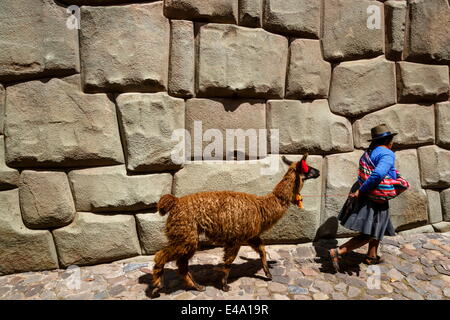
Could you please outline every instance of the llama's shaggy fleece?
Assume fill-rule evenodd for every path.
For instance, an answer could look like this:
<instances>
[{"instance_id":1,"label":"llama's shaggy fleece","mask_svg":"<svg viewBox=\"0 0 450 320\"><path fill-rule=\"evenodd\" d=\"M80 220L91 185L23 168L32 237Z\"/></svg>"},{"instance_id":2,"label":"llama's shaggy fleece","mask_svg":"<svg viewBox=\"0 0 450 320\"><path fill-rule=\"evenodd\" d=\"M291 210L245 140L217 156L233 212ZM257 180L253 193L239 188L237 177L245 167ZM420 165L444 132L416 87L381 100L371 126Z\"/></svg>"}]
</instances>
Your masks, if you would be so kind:
<instances>
[{"instance_id":1,"label":"llama's shaggy fleece","mask_svg":"<svg viewBox=\"0 0 450 320\"><path fill-rule=\"evenodd\" d=\"M277 184L271 193L263 196L239 192L227 191L201 192L188 195L178 198L169 194L162 196L158 203L158 210L161 215L169 214L166 224L166 233L169 243L166 247L156 253L153 274L154 296L163 288L162 274L164 266L167 262L176 260L179 272L189 286L198 290L204 290L203 286L196 284L188 270L188 261L194 254L198 247L199 235L203 233L214 242L224 246L224 276L222 280L223 290L228 291L227 280L231 265L237 255L241 245L247 243L260 255L266 276L271 278L264 248L260 235L265 231L271 228L284 214L290 205L295 202L295 198L302 188L305 180L319 177L320 173L317 169L310 167L301 166L301 162L292 162L283 157L283 161L290 165L288 170L281 181ZM306 160L306 153L301 160Z\"/></svg>"}]
</instances>

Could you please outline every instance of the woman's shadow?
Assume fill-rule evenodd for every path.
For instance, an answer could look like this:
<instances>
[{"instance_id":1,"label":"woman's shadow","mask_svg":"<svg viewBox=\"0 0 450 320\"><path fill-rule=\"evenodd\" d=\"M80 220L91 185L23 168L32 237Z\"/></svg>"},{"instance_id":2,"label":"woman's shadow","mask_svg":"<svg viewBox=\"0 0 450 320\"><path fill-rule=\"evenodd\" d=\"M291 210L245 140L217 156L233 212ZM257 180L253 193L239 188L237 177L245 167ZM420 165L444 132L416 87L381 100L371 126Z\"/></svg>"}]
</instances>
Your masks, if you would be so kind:
<instances>
[{"instance_id":1,"label":"woman's shadow","mask_svg":"<svg viewBox=\"0 0 450 320\"><path fill-rule=\"evenodd\" d=\"M211 286L221 290L221 279L224 273L220 270L223 268L223 263L218 264L195 264L189 266L189 270L197 283L206 287ZM269 281L269 279L261 275L258 275L257 272L262 269L261 259L251 259L241 256L239 257L247 262L239 264L232 264L228 280L229 285L242 277L249 277ZM177 291L189 289L185 285L181 277L175 268L166 268L164 270L164 287L161 293L170 294ZM153 286L152 281L152 275L147 273L139 277L139 283L144 283L149 285L145 292L148 298L155 298L152 295ZM268 261L268 264L277 264L277 261Z\"/></svg>"}]
</instances>

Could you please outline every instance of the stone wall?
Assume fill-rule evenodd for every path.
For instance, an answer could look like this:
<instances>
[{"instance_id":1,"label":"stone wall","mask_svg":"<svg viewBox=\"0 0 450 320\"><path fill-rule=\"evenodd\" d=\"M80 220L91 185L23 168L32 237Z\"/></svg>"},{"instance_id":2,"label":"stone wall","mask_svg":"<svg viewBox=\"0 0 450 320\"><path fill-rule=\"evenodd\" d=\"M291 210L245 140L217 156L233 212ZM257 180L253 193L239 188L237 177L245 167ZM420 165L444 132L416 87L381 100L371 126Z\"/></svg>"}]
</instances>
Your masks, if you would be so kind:
<instances>
[{"instance_id":1,"label":"stone wall","mask_svg":"<svg viewBox=\"0 0 450 320\"><path fill-rule=\"evenodd\" d=\"M168 192L180 196L199 191L229 189L262 195L271 191L286 169L275 149L267 147L280 169L275 175L262 175L263 159L224 164L215 162L180 164L173 163L170 154L175 145L170 136L175 129L194 131L194 121L202 120L204 129L279 129L279 152L295 160L308 151L310 164L322 171L321 178L305 183L305 209L290 208L286 216L263 238L269 243L298 243L326 236L346 236L350 233L337 225L336 217L356 177L357 163L370 135L370 128L383 122L399 133L395 141L398 169L411 183L411 189L390 203L392 218L396 229L443 230L443 221L450 221L450 112L449 89L450 39L450 6L448 0L373 1L365 0L171 0L160 1L104 0L3 0L0 8L0 274L99 263L155 252L166 242L163 232L164 218L157 214L155 207L160 196ZM69 28L70 14L69 5L80 5L80 28Z\"/></svg>"}]
</instances>

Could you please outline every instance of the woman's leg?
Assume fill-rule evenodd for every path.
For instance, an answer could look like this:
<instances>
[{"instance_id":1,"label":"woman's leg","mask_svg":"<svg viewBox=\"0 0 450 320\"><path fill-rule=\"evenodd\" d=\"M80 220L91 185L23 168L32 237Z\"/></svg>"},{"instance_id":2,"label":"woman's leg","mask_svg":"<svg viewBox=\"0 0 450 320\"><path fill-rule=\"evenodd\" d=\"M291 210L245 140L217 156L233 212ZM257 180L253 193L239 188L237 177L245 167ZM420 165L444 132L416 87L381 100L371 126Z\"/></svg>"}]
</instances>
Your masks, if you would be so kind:
<instances>
[{"instance_id":1,"label":"woman's leg","mask_svg":"<svg viewBox=\"0 0 450 320\"><path fill-rule=\"evenodd\" d=\"M372 258L376 258L377 257L377 253L380 241L376 239L370 239L369 244L368 252L367 255Z\"/></svg>"},{"instance_id":2,"label":"woman's leg","mask_svg":"<svg viewBox=\"0 0 450 320\"><path fill-rule=\"evenodd\" d=\"M337 250L339 255L345 254L358 248L361 247L369 242L370 242L370 236L369 236L365 234L361 234L359 235L354 237L345 243L340 246Z\"/></svg>"}]
</instances>

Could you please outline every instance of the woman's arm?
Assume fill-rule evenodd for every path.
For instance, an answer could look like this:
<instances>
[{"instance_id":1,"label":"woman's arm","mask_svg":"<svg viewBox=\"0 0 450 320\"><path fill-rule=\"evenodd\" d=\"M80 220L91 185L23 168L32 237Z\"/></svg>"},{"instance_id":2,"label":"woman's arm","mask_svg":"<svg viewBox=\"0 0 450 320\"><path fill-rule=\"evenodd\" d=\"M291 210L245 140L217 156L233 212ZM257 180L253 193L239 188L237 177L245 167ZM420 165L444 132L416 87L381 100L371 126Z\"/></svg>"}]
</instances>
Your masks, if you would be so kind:
<instances>
[{"instance_id":1,"label":"woman's arm","mask_svg":"<svg viewBox=\"0 0 450 320\"><path fill-rule=\"evenodd\" d=\"M378 186L379 183L383 180L390 170L395 164L395 155L392 153L383 153L376 167L372 173L366 181L362 185L359 190L363 193L371 190Z\"/></svg>"}]
</instances>

